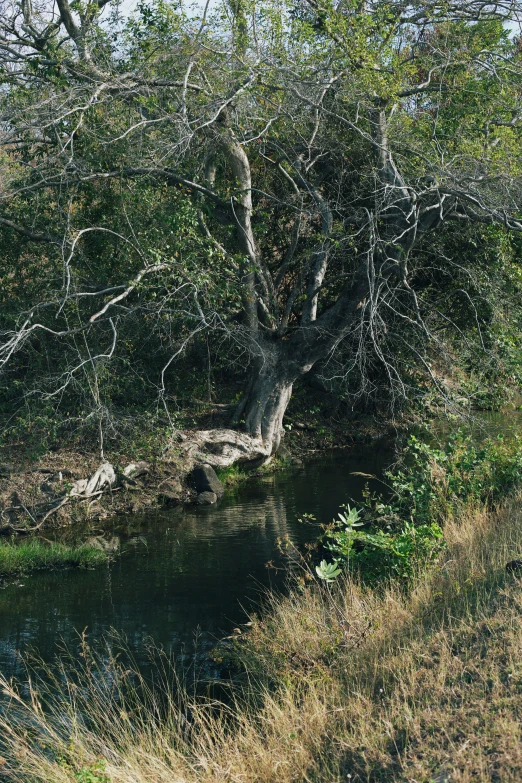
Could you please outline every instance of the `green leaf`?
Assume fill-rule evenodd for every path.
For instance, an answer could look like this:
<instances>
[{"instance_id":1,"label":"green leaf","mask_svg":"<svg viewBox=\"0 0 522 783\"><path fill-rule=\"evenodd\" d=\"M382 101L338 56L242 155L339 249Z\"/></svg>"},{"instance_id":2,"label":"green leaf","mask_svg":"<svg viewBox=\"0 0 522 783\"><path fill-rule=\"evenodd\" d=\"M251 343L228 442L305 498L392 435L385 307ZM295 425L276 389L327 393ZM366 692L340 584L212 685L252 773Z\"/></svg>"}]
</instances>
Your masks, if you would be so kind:
<instances>
[{"instance_id":1,"label":"green leaf","mask_svg":"<svg viewBox=\"0 0 522 783\"><path fill-rule=\"evenodd\" d=\"M316 566L316 572L320 579L328 583L333 582L342 572L337 563L338 562L328 563L324 560L322 560L319 566Z\"/></svg>"}]
</instances>

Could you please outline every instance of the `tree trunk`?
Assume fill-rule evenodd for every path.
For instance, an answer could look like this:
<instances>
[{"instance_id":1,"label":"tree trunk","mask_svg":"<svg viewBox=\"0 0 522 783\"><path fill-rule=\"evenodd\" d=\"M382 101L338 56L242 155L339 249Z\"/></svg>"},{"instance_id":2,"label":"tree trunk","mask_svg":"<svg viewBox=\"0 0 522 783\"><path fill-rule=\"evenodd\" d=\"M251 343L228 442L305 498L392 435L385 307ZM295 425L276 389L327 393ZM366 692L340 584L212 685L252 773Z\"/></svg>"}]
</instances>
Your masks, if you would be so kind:
<instances>
[{"instance_id":1,"label":"tree trunk","mask_svg":"<svg viewBox=\"0 0 522 783\"><path fill-rule=\"evenodd\" d=\"M283 419L291 396L293 384L299 374L295 368L286 367L280 362L276 363L266 362L254 374L244 405L243 419L245 431L253 438L262 442L265 449L271 455L276 452L280 444L283 428Z\"/></svg>"},{"instance_id":2,"label":"tree trunk","mask_svg":"<svg viewBox=\"0 0 522 783\"><path fill-rule=\"evenodd\" d=\"M283 419L291 396L293 384L298 377L308 370L308 366L303 368L288 360L282 344L275 344L265 351L252 367L251 381L243 399L236 412L234 423L240 426L238 430L226 429L210 430L187 434L182 450L193 462L204 462L219 467L225 467L237 462L269 461L279 447L283 431Z\"/></svg>"}]
</instances>

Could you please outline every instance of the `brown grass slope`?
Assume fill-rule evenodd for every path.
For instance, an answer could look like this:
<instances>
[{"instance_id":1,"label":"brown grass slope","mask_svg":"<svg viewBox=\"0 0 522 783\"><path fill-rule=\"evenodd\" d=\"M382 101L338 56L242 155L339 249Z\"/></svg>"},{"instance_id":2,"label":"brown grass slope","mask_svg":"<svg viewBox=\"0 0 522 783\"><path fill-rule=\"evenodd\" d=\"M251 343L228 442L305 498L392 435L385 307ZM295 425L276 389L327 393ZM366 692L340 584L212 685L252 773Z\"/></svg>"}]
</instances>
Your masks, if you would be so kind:
<instances>
[{"instance_id":1,"label":"brown grass slope","mask_svg":"<svg viewBox=\"0 0 522 783\"><path fill-rule=\"evenodd\" d=\"M160 710L156 694L141 687L141 702L127 692L125 682L128 672L115 671L109 685L87 670L80 685L69 682L53 705L42 712L37 694L24 702L7 682L2 683L13 707L0 716L6 779L35 783L218 783L338 783L348 781L423 783L500 781L506 783L522 781L522 581L505 573L505 562L522 553L521 498L515 498L495 514L468 508L445 526L448 548L436 569L420 577L408 596L392 585L381 591L365 589L350 580L330 588L313 585L293 590L288 597L270 597L263 612L235 647L247 671L246 683L230 707L190 701L172 693ZM80 716L89 714L89 724Z\"/></svg>"}]
</instances>

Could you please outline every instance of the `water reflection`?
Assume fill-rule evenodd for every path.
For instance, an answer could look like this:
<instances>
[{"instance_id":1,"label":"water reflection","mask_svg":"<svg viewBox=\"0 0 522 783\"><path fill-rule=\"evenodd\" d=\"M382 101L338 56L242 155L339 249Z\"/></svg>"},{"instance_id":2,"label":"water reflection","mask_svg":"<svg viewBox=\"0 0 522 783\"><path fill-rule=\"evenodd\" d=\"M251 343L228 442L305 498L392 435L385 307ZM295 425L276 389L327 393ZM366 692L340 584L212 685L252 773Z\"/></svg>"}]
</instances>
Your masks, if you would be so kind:
<instances>
[{"instance_id":1,"label":"water reflection","mask_svg":"<svg viewBox=\"0 0 522 783\"><path fill-rule=\"evenodd\" d=\"M321 523L331 521L344 501L360 499L367 478L350 475L354 471L379 474L391 459L391 451L384 442L349 453L337 452L290 471L250 481L233 494L226 495L218 506L168 511L116 520L104 532L105 537L118 536L121 553L109 567L95 571L34 574L0 591L0 669L7 675L19 675L23 671L18 653L35 647L45 660L51 660L61 639L71 647L77 647L79 635L86 627L90 641L96 643L112 628L125 635L138 663L146 665L144 647L148 636L180 659L200 657L236 625L245 620L245 614L267 586L281 586L282 574L266 568L267 561L279 562L276 540L288 534L296 545L315 539L319 531L318 524L297 522L304 513L314 514Z\"/></svg>"}]
</instances>

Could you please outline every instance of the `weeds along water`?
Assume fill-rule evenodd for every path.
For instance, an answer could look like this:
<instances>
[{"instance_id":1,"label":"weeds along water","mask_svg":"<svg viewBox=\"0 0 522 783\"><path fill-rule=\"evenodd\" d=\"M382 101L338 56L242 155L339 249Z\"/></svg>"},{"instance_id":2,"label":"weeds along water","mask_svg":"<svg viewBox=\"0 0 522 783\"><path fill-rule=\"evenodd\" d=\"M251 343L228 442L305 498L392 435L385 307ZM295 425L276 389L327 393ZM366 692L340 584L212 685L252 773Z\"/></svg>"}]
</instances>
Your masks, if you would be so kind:
<instances>
[{"instance_id":1,"label":"weeds along water","mask_svg":"<svg viewBox=\"0 0 522 783\"><path fill-rule=\"evenodd\" d=\"M10 577L14 575L25 574L38 570L66 568L94 568L107 562L108 557L105 552L87 543L71 546L55 541L42 540L38 538L29 538L24 540L0 539L0 578Z\"/></svg>"},{"instance_id":2,"label":"weeds along water","mask_svg":"<svg viewBox=\"0 0 522 783\"><path fill-rule=\"evenodd\" d=\"M418 577L408 592L391 582L374 589L347 578L330 587L316 583L292 590L286 597L268 596L263 612L253 619L250 632L235 644L234 654L246 674L228 705L190 696L166 673L161 697L118 659L92 657L86 649L80 666L55 669L55 686L42 695L33 683L30 697L20 701L13 686L4 679L1 686L11 700L11 711L0 717L4 771L16 781L118 781L290 781L358 780L387 781L433 780L442 771L456 781L519 781L522 771L520 744L520 712L522 708L522 595L518 579L505 573L505 562L521 552L520 497L495 513L468 506L445 527L447 547L438 565Z\"/></svg>"},{"instance_id":3,"label":"weeds along water","mask_svg":"<svg viewBox=\"0 0 522 783\"><path fill-rule=\"evenodd\" d=\"M377 455L368 448L350 452L336 452L275 474L255 478L238 486L214 506L155 511L111 519L103 529L91 530L88 535L100 534L106 543L114 544L114 554L107 568L41 571L22 579L8 580L8 586L0 592L0 668L7 676L24 677L18 651L36 648L47 662L54 660L57 639L75 648L78 634L86 627L93 647L113 627L128 638L131 651L144 669L148 668L146 645L148 636L182 661L193 664L203 677L218 677L220 668L206 655L219 638L230 635L246 618L244 609L256 605L265 587L281 588L284 580L284 564L277 549L277 539L288 534L298 546L315 539L322 530L318 523L297 522L308 511L322 521L330 521L347 497L360 502L367 478L350 475L354 470L378 474L393 458L381 448ZM68 542L74 543L76 531L67 527ZM266 568L270 560L277 568Z\"/></svg>"},{"instance_id":4,"label":"weeds along water","mask_svg":"<svg viewBox=\"0 0 522 783\"><path fill-rule=\"evenodd\" d=\"M445 547L428 569L419 567L407 580L385 578L376 584L365 583L352 572L331 582L304 578L284 595L267 594L263 608L250 619L251 625L223 650L242 671L227 702L194 696L177 682L164 658L162 675L153 689L132 666L108 653L101 657L85 648L80 664L69 661L54 670L55 686L40 694L37 681L31 682L29 698L21 698L6 678L0 684L12 707L0 717L1 752L5 779L35 783L161 783L207 781L286 783L356 780L378 783L448 780L466 783L497 780L514 783L522 778L520 723L522 708L522 590L518 577L505 571L505 563L522 554L521 498L513 487L510 501L491 493L491 473L478 457L470 466L470 445L463 444L444 481L439 461L430 453L437 499L436 514L446 513L443 529ZM511 481L517 456L515 447L501 451L495 482ZM473 474L460 494L452 490L451 478L464 470Z\"/></svg>"}]
</instances>

